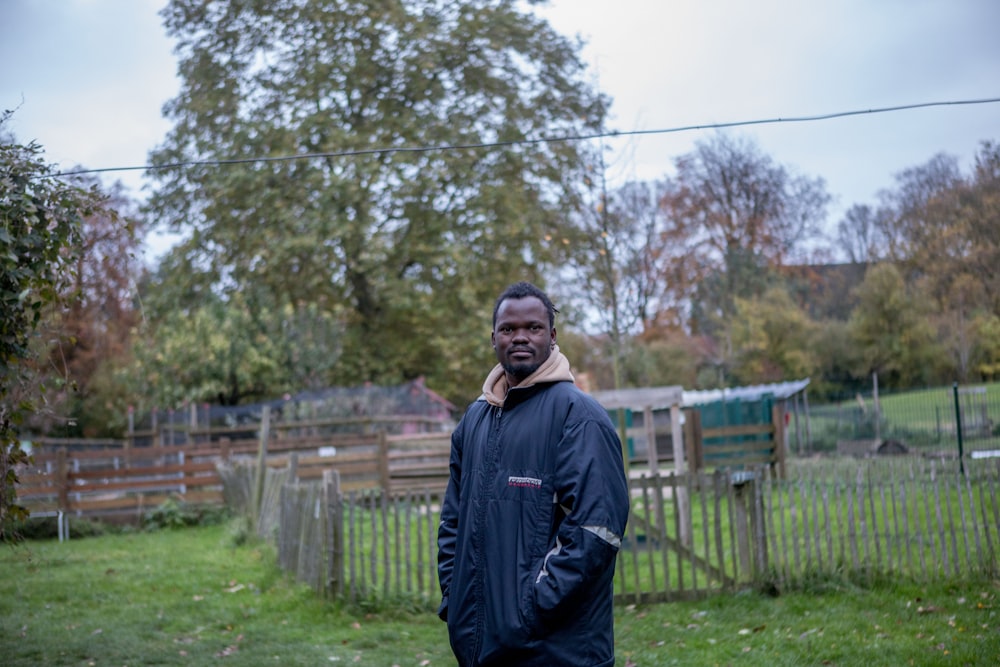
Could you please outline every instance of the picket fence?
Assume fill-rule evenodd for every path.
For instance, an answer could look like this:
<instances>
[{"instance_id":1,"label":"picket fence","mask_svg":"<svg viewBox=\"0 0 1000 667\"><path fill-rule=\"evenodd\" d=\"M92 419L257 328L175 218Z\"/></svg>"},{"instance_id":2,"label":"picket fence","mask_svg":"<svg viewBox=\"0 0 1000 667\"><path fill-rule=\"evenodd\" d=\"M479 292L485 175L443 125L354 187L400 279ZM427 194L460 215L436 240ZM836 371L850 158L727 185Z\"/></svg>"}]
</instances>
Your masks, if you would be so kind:
<instances>
[{"instance_id":1,"label":"picket fence","mask_svg":"<svg viewBox=\"0 0 1000 667\"><path fill-rule=\"evenodd\" d=\"M826 576L863 582L887 575L923 580L997 575L1000 570L1000 465L996 459L967 461L962 467L956 461L903 457L897 459L852 461L828 459L791 462L785 479L765 467L738 472L718 471L683 475L635 475L630 481L632 504L629 524L617 562L615 596L618 603L643 603L697 598L752 586L781 589ZM439 597L436 569L436 542L441 496L430 489L390 492L373 489L341 490L336 471L326 471L321 482L296 481L285 471L269 470L257 525L262 535L275 541L280 566L324 595L356 603L377 600L435 605ZM252 465L228 468L223 478L229 504L252 514L248 490L255 475Z\"/></svg>"}]
</instances>

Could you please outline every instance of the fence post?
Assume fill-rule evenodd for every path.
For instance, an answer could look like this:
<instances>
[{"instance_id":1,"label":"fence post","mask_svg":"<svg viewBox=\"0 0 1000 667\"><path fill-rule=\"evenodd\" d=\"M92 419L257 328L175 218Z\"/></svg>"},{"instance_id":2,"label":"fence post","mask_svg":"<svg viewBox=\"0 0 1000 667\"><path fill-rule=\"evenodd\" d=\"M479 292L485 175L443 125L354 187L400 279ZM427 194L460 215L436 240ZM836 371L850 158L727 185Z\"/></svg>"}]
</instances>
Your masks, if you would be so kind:
<instances>
[{"instance_id":1,"label":"fence post","mask_svg":"<svg viewBox=\"0 0 1000 667\"><path fill-rule=\"evenodd\" d=\"M751 515L751 526L754 543L754 565L756 575L760 576L767 572L769 565L767 545L767 538L763 492L768 487L764 484L766 472L764 468L760 468L753 484L752 495L750 499ZM782 467L782 478L784 478L784 471Z\"/></svg>"},{"instance_id":2,"label":"fence post","mask_svg":"<svg viewBox=\"0 0 1000 667\"><path fill-rule=\"evenodd\" d=\"M698 409L692 408L686 411L685 415L684 436L685 450L690 470L695 471L701 470L704 466L702 434L701 425L701 415Z\"/></svg>"},{"instance_id":3,"label":"fence post","mask_svg":"<svg viewBox=\"0 0 1000 667\"><path fill-rule=\"evenodd\" d=\"M195 444L195 437L194 433L198 427L198 410L196 401L192 401L189 406L189 426L187 442L189 444ZM268 409L266 405L264 409Z\"/></svg>"},{"instance_id":4,"label":"fence post","mask_svg":"<svg viewBox=\"0 0 1000 667\"><path fill-rule=\"evenodd\" d=\"M647 443L647 459L651 476L659 475L658 464L658 454L652 406L645 406L643 414L644 427ZM677 451L676 444L673 451Z\"/></svg>"},{"instance_id":5,"label":"fence post","mask_svg":"<svg viewBox=\"0 0 1000 667\"><path fill-rule=\"evenodd\" d=\"M773 438L774 454L772 458L771 471L775 471L775 463L777 468L777 472L780 479L785 479L786 475L785 465L786 459L786 452L785 415L784 408L779 402L775 402L772 406L772 416Z\"/></svg>"},{"instance_id":6,"label":"fence post","mask_svg":"<svg viewBox=\"0 0 1000 667\"><path fill-rule=\"evenodd\" d=\"M383 429L378 432L378 472L381 486L385 494L391 493L391 481L389 459L389 445L386 431Z\"/></svg>"},{"instance_id":7,"label":"fence post","mask_svg":"<svg viewBox=\"0 0 1000 667\"><path fill-rule=\"evenodd\" d=\"M329 596L336 598L342 597L344 584L343 529L343 506L340 488L340 476L337 470L329 469L323 471L323 493L326 521L326 562L327 566L326 581L326 590Z\"/></svg>"},{"instance_id":8,"label":"fence post","mask_svg":"<svg viewBox=\"0 0 1000 667\"><path fill-rule=\"evenodd\" d=\"M64 446L57 450L56 475L56 482L58 486L58 509L64 513L68 514L70 510L69 503L69 486L67 456L67 451Z\"/></svg>"},{"instance_id":9,"label":"fence post","mask_svg":"<svg viewBox=\"0 0 1000 667\"><path fill-rule=\"evenodd\" d=\"M134 415L134 406L130 405L129 404L127 412L128 421L127 430L127 436L123 444L123 450L124 468L129 470L132 449L134 442L134 432L135 428Z\"/></svg>"},{"instance_id":10,"label":"fence post","mask_svg":"<svg viewBox=\"0 0 1000 667\"><path fill-rule=\"evenodd\" d=\"M730 474L730 482L734 487L736 536L740 569L744 574L749 574L752 580L756 579L766 571L768 560L764 515L763 500L760 492L762 480L763 470L759 472L743 471Z\"/></svg>"},{"instance_id":11,"label":"fence post","mask_svg":"<svg viewBox=\"0 0 1000 667\"><path fill-rule=\"evenodd\" d=\"M259 437L259 444L256 475L253 502L253 514L258 530L261 516L263 496L267 469L267 455L270 425L270 406L264 405L262 411L262 416Z\"/></svg>"},{"instance_id":12,"label":"fence post","mask_svg":"<svg viewBox=\"0 0 1000 667\"><path fill-rule=\"evenodd\" d=\"M958 453L960 472L963 477L965 476L964 466L963 445L963 437L962 418L958 382L953 382L953 392L956 421L956 427L958 447Z\"/></svg>"},{"instance_id":13,"label":"fence post","mask_svg":"<svg viewBox=\"0 0 1000 667\"><path fill-rule=\"evenodd\" d=\"M682 428L680 423L681 407L678 402L670 406L671 422L671 431L673 443L674 469L674 474L680 477L687 475L689 468L684 456ZM688 486L677 489L677 494L675 498L679 515L681 520L679 530L681 543L687 546L691 546L692 534L691 519L689 510L690 502L687 491Z\"/></svg>"},{"instance_id":14,"label":"fence post","mask_svg":"<svg viewBox=\"0 0 1000 667\"><path fill-rule=\"evenodd\" d=\"M748 498L752 505L753 491L753 483L750 477L737 479L730 475L730 482L734 488L734 516L740 569L745 575L750 574L752 580L752 562L750 540L750 525L748 505Z\"/></svg>"}]
</instances>

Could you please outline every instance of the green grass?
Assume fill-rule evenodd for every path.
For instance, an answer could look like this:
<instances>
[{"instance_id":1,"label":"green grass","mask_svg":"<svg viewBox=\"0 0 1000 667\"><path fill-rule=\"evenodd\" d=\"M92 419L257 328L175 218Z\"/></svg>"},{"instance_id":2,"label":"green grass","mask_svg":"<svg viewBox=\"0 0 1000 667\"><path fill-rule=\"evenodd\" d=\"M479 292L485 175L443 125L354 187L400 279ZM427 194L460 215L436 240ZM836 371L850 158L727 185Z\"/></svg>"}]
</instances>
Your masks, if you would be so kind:
<instances>
[{"instance_id":1,"label":"green grass","mask_svg":"<svg viewBox=\"0 0 1000 667\"><path fill-rule=\"evenodd\" d=\"M369 614L321 600L310 589L283 576L276 567L273 548L263 543L242 543L230 526L212 526L146 533L111 534L66 542L38 541L0 550L0 663L10 667L33 665L353 665L408 666L454 665L444 626L429 610L383 610ZM1000 582L983 580L922 585L884 581L867 590L839 582L814 582L808 589L773 597L750 592L721 595L703 601L619 607L616 621L617 665L954 665L994 665L1000 652Z\"/></svg>"},{"instance_id":2,"label":"green grass","mask_svg":"<svg viewBox=\"0 0 1000 667\"><path fill-rule=\"evenodd\" d=\"M197 665L221 663L233 665L317 665L321 664L418 665L424 660L449 665L450 656L445 627L433 614L384 613L377 616L349 612L316 596L309 587L289 581L278 571L272 547L262 543L237 546L225 527L205 527L147 533L120 534L67 542L34 542L0 552L0 633L3 665Z\"/></svg>"},{"instance_id":3,"label":"green grass","mask_svg":"<svg viewBox=\"0 0 1000 667\"><path fill-rule=\"evenodd\" d=\"M868 667L912 665L995 665L1000 652L1000 614L997 582L974 585L945 584L928 587L900 584L861 589L839 585L829 589L768 597L753 593L717 596L699 603L688 602L625 609L619 614L617 626L618 664L653 665L732 665L778 667L788 665L864 665Z\"/></svg>"}]
</instances>

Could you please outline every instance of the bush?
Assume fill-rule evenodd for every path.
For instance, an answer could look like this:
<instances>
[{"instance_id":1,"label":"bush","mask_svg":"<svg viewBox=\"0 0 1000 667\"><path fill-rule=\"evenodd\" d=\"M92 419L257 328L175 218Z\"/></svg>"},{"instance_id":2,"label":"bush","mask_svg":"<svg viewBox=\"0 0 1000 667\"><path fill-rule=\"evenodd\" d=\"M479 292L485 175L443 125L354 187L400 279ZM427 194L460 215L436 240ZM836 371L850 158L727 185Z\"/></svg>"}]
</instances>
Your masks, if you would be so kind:
<instances>
[{"instance_id":1,"label":"bush","mask_svg":"<svg viewBox=\"0 0 1000 667\"><path fill-rule=\"evenodd\" d=\"M218 525L229 519L228 509L224 506L193 505L171 498L146 514L143 519L143 529L148 530L156 530L166 528L178 528L191 526Z\"/></svg>"},{"instance_id":2,"label":"bush","mask_svg":"<svg viewBox=\"0 0 1000 667\"><path fill-rule=\"evenodd\" d=\"M17 523L16 530L20 537L26 540L58 539L58 518L53 516L35 517L29 516L25 521ZM67 518L67 523L70 539L100 536L109 532L109 527L101 522L79 517Z\"/></svg>"}]
</instances>

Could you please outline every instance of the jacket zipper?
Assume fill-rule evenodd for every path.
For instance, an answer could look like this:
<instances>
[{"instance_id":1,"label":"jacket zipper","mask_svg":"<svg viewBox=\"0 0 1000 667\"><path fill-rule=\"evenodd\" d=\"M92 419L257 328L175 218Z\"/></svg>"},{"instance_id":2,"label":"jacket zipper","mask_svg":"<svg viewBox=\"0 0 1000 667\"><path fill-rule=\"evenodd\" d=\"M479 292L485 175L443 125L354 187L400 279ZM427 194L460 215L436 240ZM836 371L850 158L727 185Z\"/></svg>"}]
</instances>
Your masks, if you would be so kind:
<instances>
[{"instance_id":1,"label":"jacket zipper","mask_svg":"<svg viewBox=\"0 0 1000 667\"><path fill-rule=\"evenodd\" d=\"M486 476L485 484L482 490L481 502L475 519L480 535L479 542L476 546L477 551L483 550L482 543L482 532L485 528L485 514L492 495L492 483L490 478L497 468L500 423L503 411L502 406L494 406L495 414L492 430L488 443L487 456L484 462L486 469L490 474ZM479 664L479 657L482 646L482 636L485 630L484 605L477 603L476 616L476 631L472 658L475 664ZM481 599L485 594L485 587L482 552L480 555L480 566L477 572L477 588Z\"/></svg>"}]
</instances>

